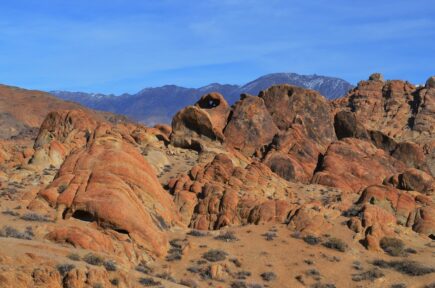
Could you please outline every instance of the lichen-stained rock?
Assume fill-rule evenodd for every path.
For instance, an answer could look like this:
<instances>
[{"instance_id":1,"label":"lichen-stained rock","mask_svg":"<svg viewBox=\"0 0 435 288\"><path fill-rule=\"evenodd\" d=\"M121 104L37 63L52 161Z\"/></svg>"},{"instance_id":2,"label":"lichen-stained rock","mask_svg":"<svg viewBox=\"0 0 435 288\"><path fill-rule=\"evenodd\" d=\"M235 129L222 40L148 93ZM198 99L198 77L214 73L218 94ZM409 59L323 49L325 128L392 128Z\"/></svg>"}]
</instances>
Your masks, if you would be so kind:
<instances>
[{"instance_id":1,"label":"lichen-stained rock","mask_svg":"<svg viewBox=\"0 0 435 288\"><path fill-rule=\"evenodd\" d=\"M186 148L191 148L197 150L201 150L205 148L205 143L212 141L223 142L224 140L223 130L227 122L227 119L230 112L230 107L222 95L218 93L212 93L202 96L200 99L194 106L189 106L179 111L174 117L172 121L172 126L171 143L175 146Z\"/></svg>"},{"instance_id":2,"label":"lichen-stained rock","mask_svg":"<svg viewBox=\"0 0 435 288\"><path fill-rule=\"evenodd\" d=\"M244 155L251 156L260 149L271 142L278 129L265 106L262 98L249 95L242 95L241 99L234 105L231 116L224 132L227 145L241 151Z\"/></svg>"},{"instance_id":3,"label":"lichen-stained rock","mask_svg":"<svg viewBox=\"0 0 435 288\"><path fill-rule=\"evenodd\" d=\"M162 230L172 225L178 219L172 199L161 187L153 170L134 146L126 142L117 134L110 134L110 126L104 126L97 129L92 136L92 140L86 147L76 151L69 156L62 165L55 180L45 189L40 192L39 196L43 198L58 209L65 218L74 217L86 221L95 221L102 227L116 230L122 233L126 233L139 244L152 253L159 255L165 254L167 242Z\"/></svg>"},{"instance_id":4,"label":"lichen-stained rock","mask_svg":"<svg viewBox=\"0 0 435 288\"><path fill-rule=\"evenodd\" d=\"M296 181L304 183L308 183L310 182L317 165L319 157L321 153L318 149L318 145L305 134L305 130L303 126L299 124L295 124L285 132L280 133L276 135L263 161L271 170L283 178L289 181Z\"/></svg>"},{"instance_id":5,"label":"lichen-stained rock","mask_svg":"<svg viewBox=\"0 0 435 288\"><path fill-rule=\"evenodd\" d=\"M328 186L337 187L349 192L358 192L362 189L368 186L378 184L382 184L383 180L388 176L404 171L406 167L403 163L395 159L382 150L377 148L371 143L361 140L353 138L346 138L330 145L318 170L314 176L312 182Z\"/></svg>"},{"instance_id":6,"label":"lichen-stained rock","mask_svg":"<svg viewBox=\"0 0 435 288\"><path fill-rule=\"evenodd\" d=\"M285 223L290 211L296 206L290 203L293 192L288 182L276 176L265 165L255 162L244 168L234 166L230 158L223 154L218 154L213 161L201 167L196 166L190 170L190 175L179 176L175 181L171 181L169 185L175 196L175 202L186 224L193 228L206 230L211 229L218 229L225 226L252 223L276 222Z\"/></svg>"},{"instance_id":7,"label":"lichen-stained rock","mask_svg":"<svg viewBox=\"0 0 435 288\"><path fill-rule=\"evenodd\" d=\"M259 95L263 100L277 127L281 130L285 131L294 124L301 124L304 128L307 136L316 143L321 151L325 149L335 138L333 123L333 116L330 104L325 97L321 96L318 92L290 85L275 85L263 91L261 91Z\"/></svg>"}]
</instances>

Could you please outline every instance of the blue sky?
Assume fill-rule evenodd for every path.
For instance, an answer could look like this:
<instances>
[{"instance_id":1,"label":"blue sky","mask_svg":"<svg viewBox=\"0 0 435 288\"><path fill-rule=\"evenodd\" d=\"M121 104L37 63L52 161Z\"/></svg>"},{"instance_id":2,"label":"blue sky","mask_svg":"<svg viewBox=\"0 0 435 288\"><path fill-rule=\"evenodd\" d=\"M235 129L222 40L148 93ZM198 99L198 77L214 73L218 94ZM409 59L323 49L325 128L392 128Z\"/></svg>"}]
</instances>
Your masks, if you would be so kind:
<instances>
[{"instance_id":1,"label":"blue sky","mask_svg":"<svg viewBox=\"0 0 435 288\"><path fill-rule=\"evenodd\" d=\"M423 83L431 75L435 75L435 6L433 0L364 0L286 0L124 0L15 0L0 2L0 83L42 90L66 90L110 93L135 92L145 87L169 84L197 87L213 82L241 84L267 73L278 72L294 72L304 74L319 74L339 77L355 83L376 71L383 73L387 79L405 79L415 83Z\"/></svg>"}]
</instances>

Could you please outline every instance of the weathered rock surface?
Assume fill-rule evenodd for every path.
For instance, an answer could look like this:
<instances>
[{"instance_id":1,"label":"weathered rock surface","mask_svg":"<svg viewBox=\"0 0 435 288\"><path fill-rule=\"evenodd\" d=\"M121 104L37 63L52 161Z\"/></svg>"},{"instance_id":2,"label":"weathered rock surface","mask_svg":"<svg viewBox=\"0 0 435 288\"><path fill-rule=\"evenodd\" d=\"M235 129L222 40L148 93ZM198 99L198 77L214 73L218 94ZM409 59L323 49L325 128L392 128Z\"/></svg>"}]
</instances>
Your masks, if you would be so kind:
<instances>
[{"instance_id":1,"label":"weathered rock surface","mask_svg":"<svg viewBox=\"0 0 435 288\"><path fill-rule=\"evenodd\" d=\"M333 123L333 116L329 102L325 98L315 91L290 85L276 85L259 93L259 97L262 98L277 127L281 130L285 131L290 128L294 124L299 124L303 126L308 137L318 145L320 150L324 150L335 138Z\"/></svg>"},{"instance_id":2,"label":"weathered rock surface","mask_svg":"<svg viewBox=\"0 0 435 288\"><path fill-rule=\"evenodd\" d=\"M411 228L417 232L427 236L433 237L435 229L435 205L431 199L416 192L410 192L396 189L392 187L381 185L374 185L366 188L356 204L363 205L360 213L361 217L362 225L368 233L366 237L367 245L374 250L378 250L379 246L379 240L386 235L391 235L395 224L399 224Z\"/></svg>"},{"instance_id":3,"label":"weathered rock surface","mask_svg":"<svg viewBox=\"0 0 435 288\"><path fill-rule=\"evenodd\" d=\"M188 106L177 113L174 117L172 123L171 143L175 146L186 148L192 148L196 150L204 149L205 143L212 141L223 142L224 138L223 132L230 110L229 106L223 96L218 93L211 93L201 97L201 99L193 106Z\"/></svg>"},{"instance_id":4,"label":"weathered rock surface","mask_svg":"<svg viewBox=\"0 0 435 288\"><path fill-rule=\"evenodd\" d=\"M126 233L138 243L156 255L163 255L166 251L166 239L161 231L172 225L177 218L171 197L161 188L154 171L135 148L117 135L111 134L110 126L102 125L95 130L90 137L90 141L85 148L77 150L68 157L62 165L55 180L45 189L38 194L53 206L57 208L60 214L67 218L71 216L86 221L95 221L102 227L112 229L121 233Z\"/></svg>"},{"instance_id":5,"label":"weathered rock surface","mask_svg":"<svg viewBox=\"0 0 435 288\"><path fill-rule=\"evenodd\" d=\"M372 144L368 142L353 138L346 138L330 145L319 168L318 172L314 175L313 180L314 183L340 188L346 191L353 192L358 192L362 189L370 185L381 184L386 177L400 172L405 170L406 166L401 162L390 156L382 150L377 148Z\"/></svg>"},{"instance_id":6,"label":"weathered rock surface","mask_svg":"<svg viewBox=\"0 0 435 288\"><path fill-rule=\"evenodd\" d=\"M321 154L316 143L307 136L304 127L299 124L294 124L290 129L277 135L270 146L268 152L264 158L263 162L274 172L283 178L289 181L296 181L304 183L309 183L317 166L318 160Z\"/></svg>"},{"instance_id":7,"label":"weathered rock surface","mask_svg":"<svg viewBox=\"0 0 435 288\"><path fill-rule=\"evenodd\" d=\"M275 124L266 107L262 98L248 95L243 95L241 100L235 104L229 121L225 129L224 133L227 145L239 150L246 156L251 156L265 146L272 142L273 137L279 131Z\"/></svg>"},{"instance_id":8,"label":"weathered rock surface","mask_svg":"<svg viewBox=\"0 0 435 288\"><path fill-rule=\"evenodd\" d=\"M273 175L267 167L259 163L253 163L244 169L234 166L230 158L223 154L218 154L212 162L202 167L197 166L192 169L189 176L182 176L171 182L170 187L175 196L175 201L182 215L185 222L193 228L205 230L210 229L218 229L225 226L250 223L277 222L284 222L293 206L288 201L292 197L292 192L285 181Z\"/></svg>"}]
</instances>

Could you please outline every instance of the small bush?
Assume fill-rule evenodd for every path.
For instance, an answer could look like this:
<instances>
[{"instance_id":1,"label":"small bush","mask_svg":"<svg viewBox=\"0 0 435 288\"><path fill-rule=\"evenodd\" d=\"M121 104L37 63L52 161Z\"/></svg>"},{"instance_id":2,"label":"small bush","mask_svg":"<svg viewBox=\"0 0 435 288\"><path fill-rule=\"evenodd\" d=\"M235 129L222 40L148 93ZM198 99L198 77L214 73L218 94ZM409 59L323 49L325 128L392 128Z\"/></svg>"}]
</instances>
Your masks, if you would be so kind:
<instances>
[{"instance_id":1,"label":"small bush","mask_svg":"<svg viewBox=\"0 0 435 288\"><path fill-rule=\"evenodd\" d=\"M0 231L0 237L8 237L27 240L32 240L34 236L34 234L31 227L27 227L25 231L23 232L21 232L10 226L4 226Z\"/></svg>"},{"instance_id":2,"label":"small bush","mask_svg":"<svg viewBox=\"0 0 435 288\"><path fill-rule=\"evenodd\" d=\"M41 222L49 222L51 221L48 216L44 215L42 215L35 213L27 213L22 216L21 217L22 220L30 221Z\"/></svg>"},{"instance_id":3,"label":"small bush","mask_svg":"<svg viewBox=\"0 0 435 288\"><path fill-rule=\"evenodd\" d=\"M276 232L272 231L268 231L268 232L262 235L263 236L264 236L267 241L273 241L277 236Z\"/></svg>"},{"instance_id":4,"label":"small bush","mask_svg":"<svg viewBox=\"0 0 435 288\"><path fill-rule=\"evenodd\" d=\"M61 276L65 276L67 273L75 268L75 265L71 264L59 264L58 266L57 264L57 269L61 275Z\"/></svg>"},{"instance_id":5,"label":"small bush","mask_svg":"<svg viewBox=\"0 0 435 288\"><path fill-rule=\"evenodd\" d=\"M325 242L323 244L325 247L336 250L341 252L345 252L347 249L347 244L345 243L341 240L337 238L331 237L333 238L330 238Z\"/></svg>"},{"instance_id":6,"label":"small bush","mask_svg":"<svg viewBox=\"0 0 435 288\"><path fill-rule=\"evenodd\" d=\"M272 281L276 280L277 277L275 273L273 272L265 272L261 274L260 273L261 278L265 281Z\"/></svg>"},{"instance_id":7,"label":"small bush","mask_svg":"<svg viewBox=\"0 0 435 288\"><path fill-rule=\"evenodd\" d=\"M117 271L117 267L116 262L112 261L113 260L109 260L104 262L104 266L107 271Z\"/></svg>"},{"instance_id":8,"label":"small bush","mask_svg":"<svg viewBox=\"0 0 435 288\"><path fill-rule=\"evenodd\" d=\"M144 263L140 263L140 264L136 266L135 270L145 274L149 274L153 273L153 269L149 267L145 264Z\"/></svg>"},{"instance_id":9,"label":"small bush","mask_svg":"<svg viewBox=\"0 0 435 288\"><path fill-rule=\"evenodd\" d=\"M104 285L101 283L95 283L95 285L94 283L92 287L95 288L104 288Z\"/></svg>"},{"instance_id":10,"label":"small bush","mask_svg":"<svg viewBox=\"0 0 435 288\"><path fill-rule=\"evenodd\" d=\"M182 254L183 256L182 250L177 248L172 248L168 251L168 255L166 256L166 260L171 262L172 261L177 261L182 259Z\"/></svg>"},{"instance_id":11,"label":"small bush","mask_svg":"<svg viewBox=\"0 0 435 288\"><path fill-rule=\"evenodd\" d=\"M69 186L65 183L62 183L60 186L59 185L57 190L59 194L62 194L68 187Z\"/></svg>"},{"instance_id":12,"label":"small bush","mask_svg":"<svg viewBox=\"0 0 435 288\"><path fill-rule=\"evenodd\" d=\"M320 238L310 235L306 235L308 236L303 237L304 242L305 242L310 245L316 245L320 243Z\"/></svg>"},{"instance_id":13,"label":"small bush","mask_svg":"<svg viewBox=\"0 0 435 288\"><path fill-rule=\"evenodd\" d=\"M407 260L397 261L390 261L390 262L382 260L374 260L373 265L383 268L387 268L396 270L398 272L411 276L419 276L432 273L435 272L435 268L428 267L416 262Z\"/></svg>"},{"instance_id":14,"label":"small bush","mask_svg":"<svg viewBox=\"0 0 435 288\"><path fill-rule=\"evenodd\" d=\"M197 237L203 237L207 236L207 232L205 232L198 230L192 230L186 234L192 236Z\"/></svg>"},{"instance_id":15,"label":"small bush","mask_svg":"<svg viewBox=\"0 0 435 288\"><path fill-rule=\"evenodd\" d=\"M352 275L352 280L356 282L359 282L367 280L373 281L377 279L385 276L383 272L379 269L376 268L359 274L356 274Z\"/></svg>"},{"instance_id":16,"label":"small bush","mask_svg":"<svg viewBox=\"0 0 435 288\"><path fill-rule=\"evenodd\" d=\"M240 280L244 280L248 278L250 275L251 277L251 272L247 271L239 271L241 272L237 272L235 276L236 278Z\"/></svg>"},{"instance_id":17,"label":"small bush","mask_svg":"<svg viewBox=\"0 0 435 288\"><path fill-rule=\"evenodd\" d=\"M321 283L316 283L312 285L311 284L310 288L336 288L335 284L325 283L327 284Z\"/></svg>"},{"instance_id":18,"label":"small bush","mask_svg":"<svg viewBox=\"0 0 435 288\"><path fill-rule=\"evenodd\" d=\"M190 279L183 279L178 283L181 285L186 286L190 288L197 288L198 286L198 285L194 280Z\"/></svg>"},{"instance_id":19,"label":"small bush","mask_svg":"<svg viewBox=\"0 0 435 288\"><path fill-rule=\"evenodd\" d=\"M157 273L156 277L166 280L176 283L176 282L175 278L169 273L166 272L158 274Z\"/></svg>"},{"instance_id":20,"label":"small bush","mask_svg":"<svg viewBox=\"0 0 435 288\"><path fill-rule=\"evenodd\" d=\"M231 242L238 241L238 239L235 235L235 233L231 231L228 231L215 237L216 240L219 240L227 242Z\"/></svg>"},{"instance_id":21,"label":"small bush","mask_svg":"<svg viewBox=\"0 0 435 288\"><path fill-rule=\"evenodd\" d=\"M397 283L399 284L394 284L389 287L391 288L407 288L406 284L402 283Z\"/></svg>"},{"instance_id":22,"label":"small bush","mask_svg":"<svg viewBox=\"0 0 435 288\"><path fill-rule=\"evenodd\" d=\"M225 251L216 249L212 249L205 253L204 253L202 257L207 260L211 262L216 262L225 260L228 254Z\"/></svg>"},{"instance_id":23,"label":"small bush","mask_svg":"<svg viewBox=\"0 0 435 288\"><path fill-rule=\"evenodd\" d=\"M74 261L80 261L81 259L79 254L75 253L70 253L72 254L67 255L68 258Z\"/></svg>"},{"instance_id":24,"label":"small bush","mask_svg":"<svg viewBox=\"0 0 435 288\"><path fill-rule=\"evenodd\" d=\"M236 267L240 268L242 265L242 263L236 258L232 258L228 261L231 261Z\"/></svg>"},{"instance_id":25,"label":"small bush","mask_svg":"<svg viewBox=\"0 0 435 288\"><path fill-rule=\"evenodd\" d=\"M85 255L83 259L85 262L91 265L98 266L102 266L104 263L104 259L101 257L97 255L90 253L86 255Z\"/></svg>"},{"instance_id":26,"label":"small bush","mask_svg":"<svg viewBox=\"0 0 435 288\"><path fill-rule=\"evenodd\" d=\"M161 282L157 281L156 281L152 278L141 278L139 281L140 284L147 287L156 286L161 284Z\"/></svg>"},{"instance_id":27,"label":"small bush","mask_svg":"<svg viewBox=\"0 0 435 288\"><path fill-rule=\"evenodd\" d=\"M399 256L403 256L405 253L405 246L402 240L400 239L388 237L383 237L380 242L380 245L383 250L390 255L395 257Z\"/></svg>"},{"instance_id":28,"label":"small bush","mask_svg":"<svg viewBox=\"0 0 435 288\"><path fill-rule=\"evenodd\" d=\"M110 282L113 286L119 286L120 281L119 280L118 278L113 278L115 279L111 279Z\"/></svg>"},{"instance_id":29,"label":"small bush","mask_svg":"<svg viewBox=\"0 0 435 288\"><path fill-rule=\"evenodd\" d=\"M20 214L17 212L13 211L9 209L6 210L1 213L5 215L15 216L19 216Z\"/></svg>"},{"instance_id":30,"label":"small bush","mask_svg":"<svg viewBox=\"0 0 435 288\"><path fill-rule=\"evenodd\" d=\"M316 269L311 269L307 271L306 272L305 274L309 276L320 276L320 272Z\"/></svg>"}]
</instances>

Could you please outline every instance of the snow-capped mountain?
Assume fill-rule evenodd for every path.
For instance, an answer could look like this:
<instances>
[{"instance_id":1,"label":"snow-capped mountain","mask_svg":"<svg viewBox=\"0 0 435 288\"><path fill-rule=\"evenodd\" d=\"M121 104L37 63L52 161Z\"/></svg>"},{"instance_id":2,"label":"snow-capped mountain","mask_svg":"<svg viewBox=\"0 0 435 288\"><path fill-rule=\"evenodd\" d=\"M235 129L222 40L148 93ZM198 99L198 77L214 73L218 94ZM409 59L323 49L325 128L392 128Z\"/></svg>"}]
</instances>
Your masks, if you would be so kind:
<instances>
[{"instance_id":1,"label":"snow-capped mountain","mask_svg":"<svg viewBox=\"0 0 435 288\"><path fill-rule=\"evenodd\" d=\"M256 95L261 91L275 84L291 84L319 91L323 95L330 99L334 99L343 95L354 87L349 83L342 79L331 77L315 75L301 75L294 73L275 73L263 76L242 86L236 85L214 83L198 88L187 88L174 85L167 85L159 87L146 88L135 94L124 94L117 96L94 93L59 91L51 91L50 93L62 99L76 102L93 109L107 111L125 115L135 120L151 125L158 123L170 123L173 115L181 108L196 102L201 95L211 92L218 92L224 95L231 105L240 98L240 94L245 93Z\"/></svg>"}]
</instances>

